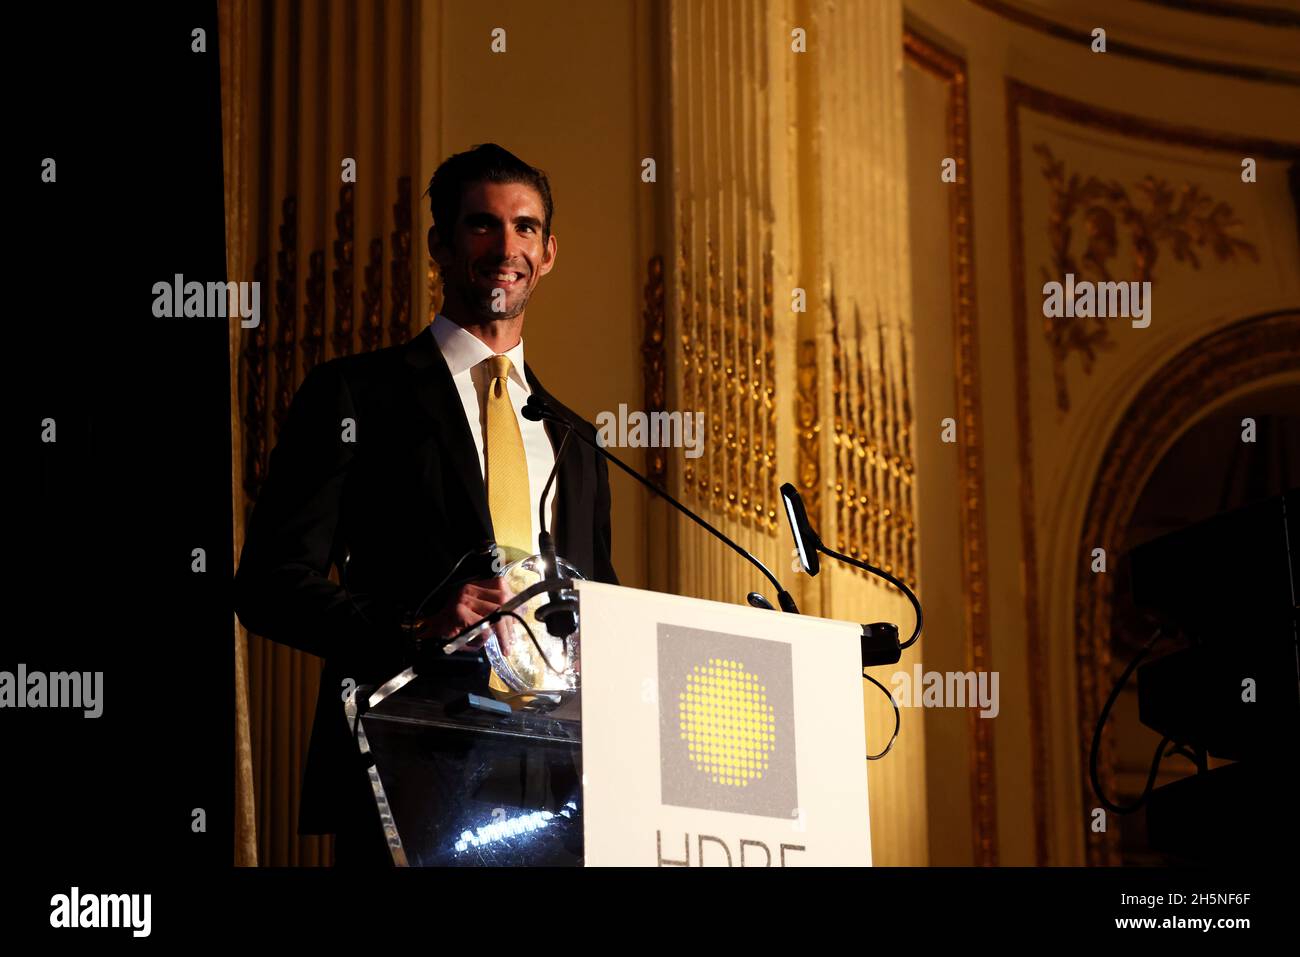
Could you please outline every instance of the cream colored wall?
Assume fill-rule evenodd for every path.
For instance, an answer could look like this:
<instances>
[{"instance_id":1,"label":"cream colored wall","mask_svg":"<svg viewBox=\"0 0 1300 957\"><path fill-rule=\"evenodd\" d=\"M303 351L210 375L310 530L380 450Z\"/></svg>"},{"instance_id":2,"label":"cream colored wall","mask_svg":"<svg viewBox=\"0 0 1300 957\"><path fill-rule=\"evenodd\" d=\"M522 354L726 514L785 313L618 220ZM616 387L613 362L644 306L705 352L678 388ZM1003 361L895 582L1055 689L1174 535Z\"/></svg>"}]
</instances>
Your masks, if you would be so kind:
<instances>
[{"instance_id":1,"label":"cream colored wall","mask_svg":"<svg viewBox=\"0 0 1300 957\"><path fill-rule=\"evenodd\" d=\"M1059 413L1052 388L1050 366L1041 330L1040 264L1046 264L1046 210L1036 192L1041 181L1037 160L1022 158L1025 191L1025 289L1012 288L1011 195L1008 181L1007 77L1102 108L1215 133L1295 141L1300 89L1220 75L1179 70L1115 54L1093 54L1085 44L1068 42L1006 20L973 3L947 0L906 0L911 21L965 56L970 70L976 243L981 344L980 384L985 420L993 660L1001 674L1002 714L998 717L996 762L1000 861L1005 864L1034 864L1042 851L1035 845L1035 813L1047 812L1047 862L1080 864L1084 858L1073 590L1080 555L1076 536L1104 447L1128 401L1157 367L1196 337L1245 316L1294 305L1300 300L1299 256L1292 207L1280 180L1281 165L1261 163L1260 182L1246 187L1237 175L1240 157L1086 130L1066 120L1022 120L1021 143L1028 145L1048 135L1072 169L1133 183L1141 174L1156 173L1176 184L1201 181L1217 197L1230 201L1263 255L1261 264L1206 264L1201 273L1176 265L1166 248L1157 266L1154 323L1139 335L1115 328L1115 352L1101 356L1091 376L1082 375L1075 357L1069 377L1072 409ZM1169 27L1170 10L1130 4L1113 16L1122 17L1122 29L1111 30L1129 42L1156 44L1178 32L1178 51L1251 63L1258 26L1195 17L1193 26ZM1030 474L1021 473L1013 315L1016 297L1025 297L1032 449ZM1042 673L1030 673L1025 588L1036 582L1045 660ZM1030 684L1039 683L1046 708L1047 767L1035 768L1031 737ZM1027 556L1022 521L1025 479L1032 480L1037 548ZM1121 23L1069 3L1052 4L1054 11L1066 10L1078 26ZM1277 30L1266 34L1259 62L1277 45Z\"/></svg>"},{"instance_id":2,"label":"cream colored wall","mask_svg":"<svg viewBox=\"0 0 1300 957\"><path fill-rule=\"evenodd\" d=\"M967 671L967 627L963 601L960 447L940 441L940 421L946 418L962 420L956 401L956 347L953 318L955 302L954 273L956 266L950 251L952 229L949 185L938 181L936 158L949 155L949 91L946 82L908 61L904 70L907 109L910 235L913 261L912 308L918 345L915 357L916 384L914 398L919 431L916 454L922 598L927 620L917 656L925 671ZM924 719L926 742L927 804L931 864L945 866L974 864L974 843L971 780L974 766L969 712L961 709L906 710L908 724Z\"/></svg>"},{"instance_id":3,"label":"cream colored wall","mask_svg":"<svg viewBox=\"0 0 1300 957\"><path fill-rule=\"evenodd\" d=\"M645 408L640 348L643 326L640 308L645 272L639 225L640 158L647 153L639 127L648 104L638 103L634 64L646 58L637 48L645 40L634 31L638 10L633 3L543 4L490 0L472 3L423 3L426 42L436 46L424 52L428 81L437 84L436 105L428 104L420 133L424 186L441 159L482 142L496 142L548 173L556 208L553 230L559 244L556 268L541 282L527 310L524 335L528 361L549 391L588 420L625 402L631 410ZM640 587L646 584L644 495L636 484L611 468L614 563L623 584ZM491 30L506 29L506 53L491 53ZM638 468L644 459L640 450L626 449L619 454ZM416 234L423 238L432 220L426 204Z\"/></svg>"}]
</instances>

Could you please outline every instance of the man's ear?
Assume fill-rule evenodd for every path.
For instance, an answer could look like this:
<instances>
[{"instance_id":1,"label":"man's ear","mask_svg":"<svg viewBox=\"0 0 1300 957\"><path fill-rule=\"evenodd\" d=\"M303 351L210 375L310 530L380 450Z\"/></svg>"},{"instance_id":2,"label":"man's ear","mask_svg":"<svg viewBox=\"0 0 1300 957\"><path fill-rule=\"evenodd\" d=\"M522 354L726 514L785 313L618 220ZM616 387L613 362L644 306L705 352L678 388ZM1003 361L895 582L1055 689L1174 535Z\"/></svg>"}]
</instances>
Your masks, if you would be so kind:
<instances>
[{"instance_id":1,"label":"man's ear","mask_svg":"<svg viewBox=\"0 0 1300 957\"><path fill-rule=\"evenodd\" d=\"M540 276L544 276L550 272L555 263L558 247L557 238L553 232L549 238L546 247L546 255L539 267Z\"/></svg>"},{"instance_id":2,"label":"man's ear","mask_svg":"<svg viewBox=\"0 0 1300 957\"><path fill-rule=\"evenodd\" d=\"M427 244L430 255L440 267L444 266L447 256L447 249L442 245L438 235L436 226L432 226L427 235Z\"/></svg>"}]
</instances>

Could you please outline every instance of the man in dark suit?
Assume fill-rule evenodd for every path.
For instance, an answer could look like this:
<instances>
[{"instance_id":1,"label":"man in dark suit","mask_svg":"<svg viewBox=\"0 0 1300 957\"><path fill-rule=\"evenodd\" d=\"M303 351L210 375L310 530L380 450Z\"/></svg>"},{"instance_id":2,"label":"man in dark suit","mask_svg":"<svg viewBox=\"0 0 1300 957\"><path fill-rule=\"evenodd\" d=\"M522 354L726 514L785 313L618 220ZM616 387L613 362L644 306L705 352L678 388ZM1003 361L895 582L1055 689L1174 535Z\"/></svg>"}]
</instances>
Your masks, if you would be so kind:
<instances>
[{"instance_id":1,"label":"man in dark suit","mask_svg":"<svg viewBox=\"0 0 1300 957\"><path fill-rule=\"evenodd\" d=\"M551 229L553 205L546 176L497 145L486 144L447 159L433 176L429 189L434 222L427 241L442 274L444 306L432 324L406 344L327 362L310 371L295 397L249 524L235 584L237 614L250 631L325 658L302 792L299 833L337 833L337 862L381 862L385 851L373 801L358 782L356 749L342 713L342 683L383 681L407 666L414 637L446 636L485 615L508 596L485 557L537 552L538 504L563 430L526 420L518 413L529 394L537 394L594 439L594 429L548 395L523 360L522 332L528 298L555 263L557 244ZM616 583L610 550L610 505L607 466L589 447L571 440L546 509L559 553L588 578ZM490 671L476 654L468 664L486 687ZM468 662L462 658L445 666L461 680ZM451 574L451 584L429 598L429 589ZM338 566L340 584L329 578L330 565Z\"/></svg>"}]
</instances>

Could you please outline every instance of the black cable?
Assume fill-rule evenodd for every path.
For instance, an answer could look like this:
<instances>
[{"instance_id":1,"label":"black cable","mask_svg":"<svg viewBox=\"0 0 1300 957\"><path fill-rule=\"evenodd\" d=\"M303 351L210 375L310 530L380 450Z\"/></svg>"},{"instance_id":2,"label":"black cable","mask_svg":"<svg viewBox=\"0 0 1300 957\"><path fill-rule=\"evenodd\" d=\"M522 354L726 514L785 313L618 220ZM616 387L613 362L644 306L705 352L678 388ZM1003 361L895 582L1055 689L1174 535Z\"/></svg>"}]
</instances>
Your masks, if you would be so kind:
<instances>
[{"instance_id":1,"label":"black cable","mask_svg":"<svg viewBox=\"0 0 1300 957\"><path fill-rule=\"evenodd\" d=\"M710 523L692 513L675 498L656 484L646 479L602 447L601 453L626 473L656 493L714 535L734 551L753 563L778 592L785 592L784 588L767 566Z\"/></svg>"},{"instance_id":2,"label":"black cable","mask_svg":"<svg viewBox=\"0 0 1300 957\"><path fill-rule=\"evenodd\" d=\"M726 545L757 568L777 591L778 602L783 612L797 614L798 610L793 599L766 565L710 523L687 507L661 487L626 464L611 452L599 441L599 437L588 437L582 428L575 428L574 423L551 408L547 402L535 393L529 397L522 414L532 421L552 421L568 429L596 453L612 463L640 484L670 504L689 519L707 530ZM592 427L587 423L582 422L588 428Z\"/></svg>"},{"instance_id":3,"label":"black cable","mask_svg":"<svg viewBox=\"0 0 1300 957\"><path fill-rule=\"evenodd\" d=\"M418 619L421 611L430 598L445 586L460 567L468 558L486 554L496 548L496 543L486 543L468 551L461 556L442 580L429 591L410 617L412 621Z\"/></svg>"},{"instance_id":4,"label":"black cable","mask_svg":"<svg viewBox=\"0 0 1300 957\"><path fill-rule=\"evenodd\" d=\"M849 565L860 568L878 576L889 582L901 591L912 605L915 612L916 620L913 632L909 639L900 645L900 651L908 648L918 639L921 633L923 624L923 615L920 602L910 588L891 574L862 560L853 558L835 551L818 541L817 547L823 552Z\"/></svg>"},{"instance_id":5,"label":"black cable","mask_svg":"<svg viewBox=\"0 0 1300 957\"><path fill-rule=\"evenodd\" d=\"M884 692L893 707L895 718L895 728L889 742L883 750L877 755L867 755L865 760L878 760L889 753L899 733L901 722L901 714L897 702L889 691L874 678L866 674L864 669L863 677L874 684Z\"/></svg>"},{"instance_id":6,"label":"black cable","mask_svg":"<svg viewBox=\"0 0 1300 957\"><path fill-rule=\"evenodd\" d=\"M1102 792L1098 770L1098 760L1103 730L1110 711L1129 678L1162 635L1162 629L1158 628L1129 664L1113 688L1103 708L1094 732L1090 750L1089 769L1092 786L1098 799L1105 808L1113 813L1126 814L1138 809L1145 803L1153 786L1159 764L1164 756L1164 747L1173 740L1165 736L1156 749L1144 790L1132 804L1125 806L1114 804Z\"/></svg>"},{"instance_id":7,"label":"black cable","mask_svg":"<svg viewBox=\"0 0 1300 957\"><path fill-rule=\"evenodd\" d=\"M553 666L536 638L534 633L523 617L519 615L517 611L512 610L508 611L503 611L501 615L512 617L518 621L524 628L548 670L558 677L563 678L563 674Z\"/></svg>"},{"instance_id":8,"label":"black cable","mask_svg":"<svg viewBox=\"0 0 1300 957\"><path fill-rule=\"evenodd\" d=\"M1110 809L1115 813L1126 814L1136 810L1144 804L1152 790L1161 760L1169 753L1162 750L1173 740L1166 736L1162 738L1153 755L1147 779L1143 790L1134 803L1123 808L1111 804ZM1102 803L1108 803L1104 798Z\"/></svg>"},{"instance_id":9,"label":"black cable","mask_svg":"<svg viewBox=\"0 0 1300 957\"><path fill-rule=\"evenodd\" d=\"M438 591L442 589L466 560L479 555L487 555L490 546L495 549L495 543L486 543L468 551L461 556L442 580L428 593L417 607L414 613L409 616L408 621L412 622L417 619L424 606ZM348 569L350 565L351 555L349 550L341 567L341 585L351 605L361 616L364 621L373 628L377 627L367 616L361 606L357 604L348 584Z\"/></svg>"},{"instance_id":10,"label":"black cable","mask_svg":"<svg viewBox=\"0 0 1300 957\"><path fill-rule=\"evenodd\" d=\"M1179 744L1175 744L1175 746L1165 753L1166 757L1173 755L1178 755L1184 757L1196 766L1198 772L1206 770L1205 766L1205 755L1202 753L1199 754L1190 750L1186 746Z\"/></svg>"}]
</instances>

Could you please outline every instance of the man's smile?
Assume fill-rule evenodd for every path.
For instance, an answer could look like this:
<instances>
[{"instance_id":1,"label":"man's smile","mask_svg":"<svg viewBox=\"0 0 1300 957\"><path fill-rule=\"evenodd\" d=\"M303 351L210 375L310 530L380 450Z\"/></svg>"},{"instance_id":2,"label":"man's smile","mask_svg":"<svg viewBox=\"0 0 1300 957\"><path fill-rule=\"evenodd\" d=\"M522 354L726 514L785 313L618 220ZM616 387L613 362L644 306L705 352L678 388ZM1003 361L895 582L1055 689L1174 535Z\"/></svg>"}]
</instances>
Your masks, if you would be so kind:
<instances>
[{"instance_id":1,"label":"man's smile","mask_svg":"<svg viewBox=\"0 0 1300 957\"><path fill-rule=\"evenodd\" d=\"M477 275L489 285L496 287L510 289L523 279L525 274L517 270L505 269L482 269L477 271Z\"/></svg>"}]
</instances>

